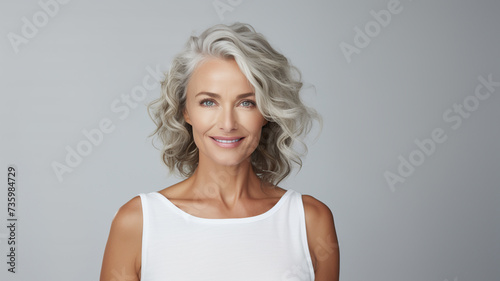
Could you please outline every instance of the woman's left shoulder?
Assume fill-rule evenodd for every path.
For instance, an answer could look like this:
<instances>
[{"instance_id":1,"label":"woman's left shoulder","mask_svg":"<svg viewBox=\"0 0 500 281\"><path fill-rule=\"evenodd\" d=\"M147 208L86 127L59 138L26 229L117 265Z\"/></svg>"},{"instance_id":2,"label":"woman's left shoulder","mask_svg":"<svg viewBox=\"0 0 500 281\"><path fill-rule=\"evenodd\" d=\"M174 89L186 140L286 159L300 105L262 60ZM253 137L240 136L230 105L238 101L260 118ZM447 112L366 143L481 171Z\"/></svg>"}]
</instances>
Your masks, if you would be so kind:
<instances>
[{"instance_id":1,"label":"woman's left shoulder","mask_svg":"<svg viewBox=\"0 0 500 281\"><path fill-rule=\"evenodd\" d=\"M333 215L329 207L325 204L319 200L310 195L302 195L302 199L304 207L305 214L306 216L306 221L309 217L310 220L329 220L331 219L333 223Z\"/></svg>"},{"instance_id":2,"label":"woman's left shoulder","mask_svg":"<svg viewBox=\"0 0 500 281\"><path fill-rule=\"evenodd\" d=\"M302 198L304 209L307 237L311 257L316 276L322 280L338 280L339 272L339 248L337 236L334 223L333 215L329 207L319 200L309 195L302 195Z\"/></svg>"}]
</instances>

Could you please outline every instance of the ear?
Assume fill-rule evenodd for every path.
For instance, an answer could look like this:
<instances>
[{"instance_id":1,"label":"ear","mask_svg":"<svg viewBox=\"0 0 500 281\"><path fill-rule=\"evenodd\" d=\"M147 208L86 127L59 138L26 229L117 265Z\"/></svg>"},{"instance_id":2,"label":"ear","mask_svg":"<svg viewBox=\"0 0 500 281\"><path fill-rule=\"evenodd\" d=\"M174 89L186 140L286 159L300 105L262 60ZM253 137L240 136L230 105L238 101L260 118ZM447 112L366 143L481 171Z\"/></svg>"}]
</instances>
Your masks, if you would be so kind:
<instances>
[{"instance_id":1,"label":"ear","mask_svg":"<svg viewBox=\"0 0 500 281\"><path fill-rule=\"evenodd\" d=\"M183 116L186 122L191 125L191 121L188 113L186 108L184 108L183 112Z\"/></svg>"}]
</instances>

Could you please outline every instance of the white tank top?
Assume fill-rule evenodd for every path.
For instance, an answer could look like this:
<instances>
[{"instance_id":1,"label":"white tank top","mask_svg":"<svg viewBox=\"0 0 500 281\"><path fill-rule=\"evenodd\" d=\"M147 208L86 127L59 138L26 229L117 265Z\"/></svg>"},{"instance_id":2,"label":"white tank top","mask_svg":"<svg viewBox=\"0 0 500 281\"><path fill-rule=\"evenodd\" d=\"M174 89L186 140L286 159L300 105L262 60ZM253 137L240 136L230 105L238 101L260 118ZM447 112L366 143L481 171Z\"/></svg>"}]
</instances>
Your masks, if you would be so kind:
<instances>
[{"instance_id":1,"label":"white tank top","mask_svg":"<svg viewBox=\"0 0 500 281\"><path fill-rule=\"evenodd\" d=\"M179 208L159 192L139 193L142 202L143 220L141 281L155 281L182 280L195 281L199 280L228 281L272 281L284 280L293 281L314 281L314 272L307 242L304 210L301 194L293 190L288 190L275 205L266 212L256 216L241 218L210 219L193 216Z\"/></svg>"}]
</instances>

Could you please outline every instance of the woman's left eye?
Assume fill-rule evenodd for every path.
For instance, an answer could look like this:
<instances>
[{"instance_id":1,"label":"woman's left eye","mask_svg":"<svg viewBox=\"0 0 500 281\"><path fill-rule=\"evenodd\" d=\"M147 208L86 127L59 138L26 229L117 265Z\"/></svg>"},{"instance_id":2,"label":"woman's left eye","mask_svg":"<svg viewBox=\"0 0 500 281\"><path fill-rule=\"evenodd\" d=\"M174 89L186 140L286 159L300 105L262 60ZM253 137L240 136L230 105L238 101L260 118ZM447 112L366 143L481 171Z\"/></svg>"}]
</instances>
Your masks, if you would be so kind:
<instances>
[{"instance_id":1,"label":"woman's left eye","mask_svg":"<svg viewBox=\"0 0 500 281\"><path fill-rule=\"evenodd\" d=\"M252 101L248 101L249 100L245 101L243 101L242 100L241 105L245 107L250 107L255 105L256 104Z\"/></svg>"}]
</instances>

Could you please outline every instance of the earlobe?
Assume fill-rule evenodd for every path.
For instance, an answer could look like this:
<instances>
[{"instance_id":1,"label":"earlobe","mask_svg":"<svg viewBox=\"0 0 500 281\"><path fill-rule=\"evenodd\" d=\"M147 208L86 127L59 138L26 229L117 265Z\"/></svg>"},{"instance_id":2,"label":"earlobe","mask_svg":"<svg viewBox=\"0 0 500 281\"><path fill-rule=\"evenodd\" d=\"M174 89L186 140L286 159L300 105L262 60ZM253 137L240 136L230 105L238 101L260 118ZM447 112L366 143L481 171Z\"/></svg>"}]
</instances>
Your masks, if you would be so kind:
<instances>
[{"instance_id":1,"label":"earlobe","mask_svg":"<svg viewBox=\"0 0 500 281\"><path fill-rule=\"evenodd\" d=\"M268 120L264 119L263 124L262 122L262 127L268 124Z\"/></svg>"}]
</instances>

